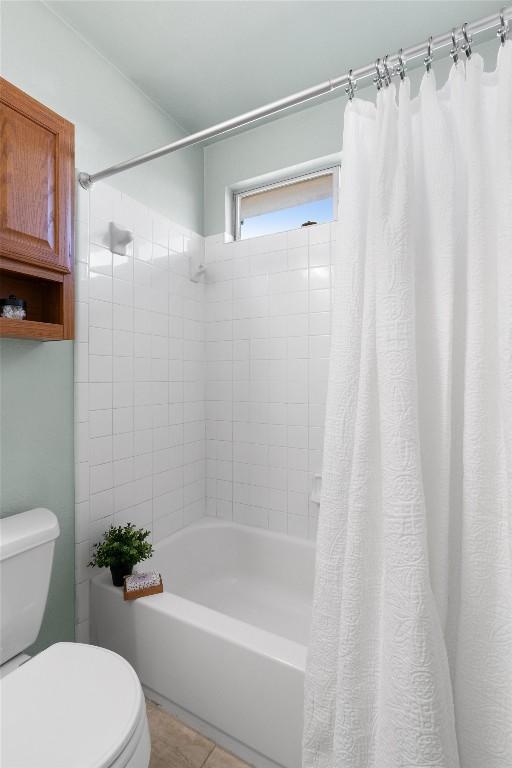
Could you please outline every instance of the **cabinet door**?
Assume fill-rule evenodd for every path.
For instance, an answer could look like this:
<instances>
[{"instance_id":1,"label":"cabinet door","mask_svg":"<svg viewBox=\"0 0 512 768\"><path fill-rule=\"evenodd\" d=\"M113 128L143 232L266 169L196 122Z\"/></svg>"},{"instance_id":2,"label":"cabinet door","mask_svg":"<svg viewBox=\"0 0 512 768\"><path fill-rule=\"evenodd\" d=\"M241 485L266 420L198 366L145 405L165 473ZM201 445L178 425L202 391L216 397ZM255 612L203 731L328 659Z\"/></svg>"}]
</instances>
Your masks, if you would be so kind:
<instances>
[{"instance_id":1,"label":"cabinet door","mask_svg":"<svg viewBox=\"0 0 512 768\"><path fill-rule=\"evenodd\" d=\"M69 272L72 267L74 167L74 126L70 123L0 77L0 254L29 263L44 265L60 272Z\"/></svg>"}]
</instances>

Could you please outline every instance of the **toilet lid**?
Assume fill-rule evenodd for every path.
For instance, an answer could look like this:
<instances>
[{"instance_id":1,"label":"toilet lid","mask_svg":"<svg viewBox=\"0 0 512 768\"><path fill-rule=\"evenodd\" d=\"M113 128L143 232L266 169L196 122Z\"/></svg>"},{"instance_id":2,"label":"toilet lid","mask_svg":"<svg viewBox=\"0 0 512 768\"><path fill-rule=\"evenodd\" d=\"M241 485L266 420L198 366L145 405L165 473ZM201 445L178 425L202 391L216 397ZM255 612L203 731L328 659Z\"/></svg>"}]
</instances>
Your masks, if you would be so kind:
<instances>
[{"instance_id":1,"label":"toilet lid","mask_svg":"<svg viewBox=\"0 0 512 768\"><path fill-rule=\"evenodd\" d=\"M144 711L142 690L138 678L131 666L119 655L100 647L69 643L58 643L45 650L0 681L1 733L1 768L107 768L124 749L132 736Z\"/></svg>"}]
</instances>

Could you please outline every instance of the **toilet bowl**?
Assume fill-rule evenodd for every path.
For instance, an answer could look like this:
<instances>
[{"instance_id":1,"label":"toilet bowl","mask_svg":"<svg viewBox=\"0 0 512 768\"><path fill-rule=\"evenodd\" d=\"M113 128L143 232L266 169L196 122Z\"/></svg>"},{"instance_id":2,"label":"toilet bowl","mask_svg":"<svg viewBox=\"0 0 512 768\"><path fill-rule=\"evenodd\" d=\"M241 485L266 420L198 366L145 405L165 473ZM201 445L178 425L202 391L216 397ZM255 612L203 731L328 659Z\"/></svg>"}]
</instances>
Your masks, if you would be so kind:
<instances>
[{"instance_id":1,"label":"toilet bowl","mask_svg":"<svg viewBox=\"0 0 512 768\"><path fill-rule=\"evenodd\" d=\"M148 768L150 753L150 743L144 696L137 675L129 664L119 655L100 647L71 643L56 643L0 679L1 734L0 765L4 768Z\"/></svg>"}]
</instances>

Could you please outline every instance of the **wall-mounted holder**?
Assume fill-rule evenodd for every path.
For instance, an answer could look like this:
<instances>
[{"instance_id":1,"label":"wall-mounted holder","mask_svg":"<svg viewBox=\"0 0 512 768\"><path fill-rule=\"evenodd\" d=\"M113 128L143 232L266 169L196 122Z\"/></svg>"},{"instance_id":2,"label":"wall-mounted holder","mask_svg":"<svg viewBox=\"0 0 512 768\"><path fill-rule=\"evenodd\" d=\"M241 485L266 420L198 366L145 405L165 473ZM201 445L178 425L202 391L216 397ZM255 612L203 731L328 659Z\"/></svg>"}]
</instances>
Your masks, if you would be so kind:
<instances>
[{"instance_id":1,"label":"wall-mounted holder","mask_svg":"<svg viewBox=\"0 0 512 768\"><path fill-rule=\"evenodd\" d=\"M111 252L122 256L126 255L127 246L134 240L132 231L120 229L114 222L110 222L109 228L110 238L110 248Z\"/></svg>"},{"instance_id":2,"label":"wall-mounted holder","mask_svg":"<svg viewBox=\"0 0 512 768\"><path fill-rule=\"evenodd\" d=\"M206 266L202 263L198 261L191 256L189 256L189 277L191 281L196 283L200 281L201 276L205 274L206 270Z\"/></svg>"},{"instance_id":3,"label":"wall-mounted holder","mask_svg":"<svg viewBox=\"0 0 512 768\"><path fill-rule=\"evenodd\" d=\"M320 505L321 498L322 482L322 474L314 474L312 481L312 487L310 497L311 502Z\"/></svg>"}]
</instances>

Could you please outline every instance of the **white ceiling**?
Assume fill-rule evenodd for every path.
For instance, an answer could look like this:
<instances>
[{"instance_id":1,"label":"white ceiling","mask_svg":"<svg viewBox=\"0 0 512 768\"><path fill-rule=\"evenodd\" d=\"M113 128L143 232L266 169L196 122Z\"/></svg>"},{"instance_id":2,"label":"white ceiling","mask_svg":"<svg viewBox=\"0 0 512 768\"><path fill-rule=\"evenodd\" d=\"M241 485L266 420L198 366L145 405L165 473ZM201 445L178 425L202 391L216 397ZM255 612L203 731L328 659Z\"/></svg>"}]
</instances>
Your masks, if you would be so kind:
<instances>
[{"instance_id":1,"label":"white ceiling","mask_svg":"<svg viewBox=\"0 0 512 768\"><path fill-rule=\"evenodd\" d=\"M197 130L284 96L373 61L376 57L416 43L432 34L444 33L452 27L499 10L499 0L417 1L280 0L231 0L166 0L101 0L60 0L46 3L188 131Z\"/></svg>"}]
</instances>

